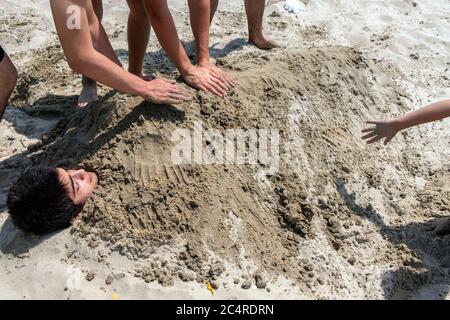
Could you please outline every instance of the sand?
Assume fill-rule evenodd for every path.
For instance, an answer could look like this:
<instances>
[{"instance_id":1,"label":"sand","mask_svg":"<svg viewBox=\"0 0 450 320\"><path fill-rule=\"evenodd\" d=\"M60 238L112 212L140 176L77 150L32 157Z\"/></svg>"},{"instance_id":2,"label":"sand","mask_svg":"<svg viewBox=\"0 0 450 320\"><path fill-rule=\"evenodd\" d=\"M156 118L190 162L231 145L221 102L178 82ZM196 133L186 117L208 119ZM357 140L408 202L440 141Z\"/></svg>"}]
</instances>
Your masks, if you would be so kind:
<instances>
[{"instance_id":1,"label":"sand","mask_svg":"<svg viewBox=\"0 0 450 320\"><path fill-rule=\"evenodd\" d=\"M102 99L81 111L74 108L80 81L69 69L57 41L49 15L47 1L24 1L19 5L1 0L0 42L16 62L21 76L0 130L0 141L16 150L14 155L0 161L0 236L1 298L51 299L111 299L114 292L121 299L261 299L449 299L450 274L449 236L438 237L432 229L437 220L449 215L449 121L418 127L399 135L389 146L365 146L359 133L367 119L395 116L449 96L449 6L447 1L353 1L310 1L291 14L284 7L284 2L271 1L266 11L266 31L282 47L266 53L246 44L246 24L241 1L224 1L212 27L211 52L216 61L240 82L226 100L200 93L193 102L177 107L158 106L101 87ZM7 190L22 169L33 164L68 166L80 165L97 170L101 183L73 228L45 237L26 235L12 227L4 203ZM277 129L280 136L280 164L273 173L264 165L222 165L174 164L171 160L173 130L193 130L197 122L224 134L227 129ZM126 3L105 0L105 27L120 58L126 66ZM178 75L153 36L146 58L146 70L177 79ZM190 55L194 56L185 1L172 1L176 24ZM218 288L213 296L206 288L207 282ZM25 23L10 19L22 15Z\"/></svg>"}]
</instances>

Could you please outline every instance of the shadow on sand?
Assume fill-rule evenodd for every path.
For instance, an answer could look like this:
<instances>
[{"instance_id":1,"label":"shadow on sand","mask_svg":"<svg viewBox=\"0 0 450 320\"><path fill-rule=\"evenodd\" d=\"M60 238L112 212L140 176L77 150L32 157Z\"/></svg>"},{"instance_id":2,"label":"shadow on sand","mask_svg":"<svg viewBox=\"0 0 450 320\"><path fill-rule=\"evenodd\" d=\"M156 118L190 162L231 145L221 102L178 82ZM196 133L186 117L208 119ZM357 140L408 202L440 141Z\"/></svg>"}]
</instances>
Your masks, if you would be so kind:
<instances>
[{"instance_id":1,"label":"shadow on sand","mask_svg":"<svg viewBox=\"0 0 450 320\"><path fill-rule=\"evenodd\" d=\"M176 67L170 60L166 53L162 48L155 52L146 53L145 57L144 74L153 74L157 72L162 73L171 73L176 71ZM244 47L250 45L248 41L242 38L238 38L231 41L222 48L218 48L218 45L213 45L210 49L210 56L215 59L223 58L233 52L240 50ZM183 44L192 64L196 64L196 54L195 41L183 42ZM119 49L115 51L117 56L122 60L128 61L128 50Z\"/></svg>"},{"instance_id":2,"label":"shadow on sand","mask_svg":"<svg viewBox=\"0 0 450 320\"><path fill-rule=\"evenodd\" d=\"M436 223L439 219L433 219L425 223L411 223L401 226L391 227L386 225L383 219L376 210L365 208L356 203L356 193L349 193L343 180L337 179L336 184L337 190L351 212L369 221L379 228L379 231L384 238L389 240L393 244L405 244L420 261L413 260L404 262L404 267L397 270L386 271L383 277L382 283L385 299L407 299L409 298L444 299L449 292L450 286L449 273L441 270L449 270L450 266L450 236L441 237L430 231L430 227ZM416 269L427 270L423 272Z\"/></svg>"},{"instance_id":3,"label":"shadow on sand","mask_svg":"<svg viewBox=\"0 0 450 320\"><path fill-rule=\"evenodd\" d=\"M89 105L83 109L76 109L77 96L61 96L50 94L37 100L30 106L20 107L21 111L32 117L36 117L46 120L53 120L58 121L52 130L38 143L15 155L0 162L0 174L3 178L0 185L4 191L11 186L23 170L34 165L45 165L69 168L77 165L94 154L117 135L126 130L142 116L149 120L158 120L164 122L181 122L185 120L185 113L169 105L156 105L144 101L135 106L132 111L120 120L116 126L107 130L96 126L96 120L106 113L111 112L110 108L114 108L114 103L109 103L118 93L112 90L96 102ZM36 236L24 233L16 229L9 216L0 228L0 251L4 253L23 254L33 247L51 237L57 233L44 236ZM145 73L150 74L157 72L165 74L170 73L176 70L163 49L145 55ZM217 45L210 47L211 58L219 59L250 44L246 40L241 38L232 40L222 48L217 48ZM30 138L38 138L19 123L15 123L16 118L5 116L6 120L14 125L17 132ZM183 43L190 58L195 64L195 42ZM118 57L124 60L128 60L128 50L116 50ZM0 199L0 210L5 209L6 196L4 193ZM70 149L67 144L68 139L62 139L68 135L74 138L70 140ZM48 159L45 154L53 154ZM72 153L69 149L78 151Z\"/></svg>"},{"instance_id":4,"label":"shadow on sand","mask_svg":"<svg viewBox=\"0 0 450 320\"><path fill-rule=\"evenodd\" d=\"M99 127L97 121L105 114L114 113L117 92L111 91L97 102L90 105L83 109L77 109L60 120L42 141L15 155L0 162L0 176L4 177L1 182L2 190L8 190L23 170L34 165L45 165L57 167L71 168L84 161L95 153L117 135L127 130L142 117L150 121L155 120L163 122L183 122L185 118L185 113L169 105L157 105L144 101L140 102L112 128ZM19 255L55 234L42 237L25 234L15 228L9 217L0 229L0 250L5 253L12 253ZM6 195L4 194L0 200L0 208L6 209ZM50 95L48 99L52 100L60 98Z\"/></svg>"},{"instance_id":5,"label":"shadow on sand","mask_svg":"<svg viewBox=\"0 0 450 320\"><path fill-rule=\"evenodd\" d=\"M12 222L11 218L9 216L1 227L0 230L0 252L3 254L11 254L15 256L20 257L25 254L31 249L50 238L63 231L63 230L58 231L53 233L42 236L37 236L32 234L26 233L16 228Z\"/></svg>"}]
</instances>

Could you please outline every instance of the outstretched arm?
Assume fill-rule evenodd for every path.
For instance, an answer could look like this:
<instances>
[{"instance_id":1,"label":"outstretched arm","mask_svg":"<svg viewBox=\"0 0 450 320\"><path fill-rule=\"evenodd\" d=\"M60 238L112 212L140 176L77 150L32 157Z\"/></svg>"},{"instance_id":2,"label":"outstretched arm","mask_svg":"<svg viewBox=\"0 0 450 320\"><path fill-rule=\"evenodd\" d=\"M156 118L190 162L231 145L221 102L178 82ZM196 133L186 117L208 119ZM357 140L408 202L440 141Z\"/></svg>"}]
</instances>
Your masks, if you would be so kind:
<instances>
[{"instance_id":1,"label":"outstretched arm","mask_svg":"<svg viewBox=\"0 0 450 320\"><path fill-rule=\"evenodd\" d=\"M209 38L211 14L211 0L189 0L190 20L192 29L196 43L197 53L197 65L207 69L221 79L222 82L226 84L228 90L236 85L236 81L225 72L216 66L210 61L209 48Z\"/></svg>"},{"instance_id":2,"label":"outstretched arm","mask_svg":"<svg viewBox=\"0 0 450 320\"><path fill-rule=\"evenodd\" d=\"M56 27L62 47L70 66L73 70L119 91L140 96L158 103L180 103L185 100L189 99L189 95L171 83L162 80L147 82L136 76L126 71L110 59L95 49L92 40L89 28L87 13L87 0L50 0L51 7ZM68 23L71 14L74 15L75 21L78 19L80 23L79 27L69 28ZM70 6L76 10L71 12Z\"/></svg>"},{"instance_id":3,"label":"outstretched arm","mask_svg":"<svg viewBox=\"0 0 450 320\"><path fill-rule=\"evenodd\" d=\"M167 0L143 0L146 6L146 10L152 26L162 47L180 72L184 80L193 87L201 90L208 91L219 96L225 96L227 93L227 86L217 75L204 68L193 66L190 61L179 39L175 24L167 4Z\"/></svg>"},{"instance_id":4,"label":"outstretched arm","mask_svg":"<svg viewBox=\"0 0 450 320\"><path fill-rule=\"evenodd\" d=\"M366 141L369 144L373 143L381 139L385 138L384 144L388 144L399 131L415 126L434 121L438 121L450 116L450 100L444 100L424 107L400 117L391 120L377 121L368 121L367 124L374 124L376 127L366 128L361 131L367 134L361 138L364 139L370 139Z\"/></svg>"},{"instance_id":5,"label":"outstretched arm","mask_svg":"<svg viewBox=\"0 0 450 320\"><path fill-rule=\"evenodd\" d=\"M438 121L450 116L450 100L445 100L427 106L407 114L404 116L397 119L396 124L399 131L405 129L422 124L434 121Z\"/></svg>"},{"instance_id":6,"label":"outstretched arm","mask_svg":"<svg viewBox=\"0 0 450 320\"><path fill-rule=\"evenodd\" d=\"M146 11L158 39L161 45L177 68L182 74L190 71L193 67L179 39L175 25L166 0L144 0Z\"/></svg>"}]
</instances>

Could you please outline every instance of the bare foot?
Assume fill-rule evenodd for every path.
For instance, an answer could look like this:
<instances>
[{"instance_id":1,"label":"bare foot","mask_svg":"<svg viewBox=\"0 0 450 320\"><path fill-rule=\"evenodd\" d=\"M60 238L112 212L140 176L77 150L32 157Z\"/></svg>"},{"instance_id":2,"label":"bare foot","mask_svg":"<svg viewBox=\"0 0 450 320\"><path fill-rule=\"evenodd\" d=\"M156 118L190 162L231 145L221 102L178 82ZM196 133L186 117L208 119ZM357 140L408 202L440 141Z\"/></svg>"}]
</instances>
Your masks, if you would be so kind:
<instances>
[{"instance_id":1,"label":"bare foot","mask_svg":"<svg viewBox=\"0 0 450 320\"><path fill-rule=\"evenodd\" d=\"M430 231L434 231L438 236L444 236L450 234L450 217L445 217L436 220L432 222L430 227L429 229Z\"/></svg>"},{"instance_id":2,"label":"bare foot","mask_svg":"<svg viewBox=\"0 0 450 320\"><path fill-rule=\"evenodd\" d=\"M143 74L142 71L137 71L130 69L128 69L128 72L140 78L145 81L151 81L157 78L156 77L154 74L146 75L148 74Z\"/></svg>"},{"instance_id":3,"label":"bare foot","mask_svg":"<svg viewBox=\"0 0 450 320\"><path fill-rule=\"evenodd\" d=\"M258 48L264 50L270 50L274 48L278 48L280 46L276 44L276 43L272 41L267 39L264 35L260 35L260 36L249 37L249 42L256 46Z\"/></svg>"},{"instance_id":4,"label":"bare foot","mask_svg":"<svg viewBox=\"0 0 450 320\"><path fill-rule=\"evenodd\" d=\"M83 80L83 88L78 99L78 105L77 103L78 108L83 108L87 106L88 104L93 102L98 101L97 85L96 82L90 80L88 81Z\"/></svg>"}]
</instances>

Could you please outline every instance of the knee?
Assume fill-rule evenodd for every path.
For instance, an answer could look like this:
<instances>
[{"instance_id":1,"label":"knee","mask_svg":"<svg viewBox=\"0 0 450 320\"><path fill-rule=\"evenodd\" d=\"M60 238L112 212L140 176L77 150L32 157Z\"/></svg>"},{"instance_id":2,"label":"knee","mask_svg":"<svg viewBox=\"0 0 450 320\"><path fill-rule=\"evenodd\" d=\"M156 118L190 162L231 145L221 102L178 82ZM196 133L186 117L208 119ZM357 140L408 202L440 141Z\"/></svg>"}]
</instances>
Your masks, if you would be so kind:
<instances>
[{"instance_id":1,"label":"knee","mask_svg":"<svg viewBox=\"0 0 450 320\"><path fill-rule=\"evenodd\" d=\"M146 5L145 5L147 12L148 15L151 21L157 20L161 19L168 10L167 5L167 1L165 0L144 0Z\"/></svg>"},{"instance_id":2,"label":"knee","mask_svg":"<svg viewBox=\"0 0 450 320\"><path fill-rule=\"evenodd\" d=\"M144 4L143 0L129 0L128 3L129 3L130 11L130 16L138 20L146 20L147 22L147 15Z\"/></svg>"}]
</instances>

